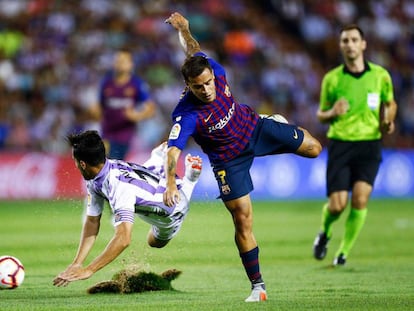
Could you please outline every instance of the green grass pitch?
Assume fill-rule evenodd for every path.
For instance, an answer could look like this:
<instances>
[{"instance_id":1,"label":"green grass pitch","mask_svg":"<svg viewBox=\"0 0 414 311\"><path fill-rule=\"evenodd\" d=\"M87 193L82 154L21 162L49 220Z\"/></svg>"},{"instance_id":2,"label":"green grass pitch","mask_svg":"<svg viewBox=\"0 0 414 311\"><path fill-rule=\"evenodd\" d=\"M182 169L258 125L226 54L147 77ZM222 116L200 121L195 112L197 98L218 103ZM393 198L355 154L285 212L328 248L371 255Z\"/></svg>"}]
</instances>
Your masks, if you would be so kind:
<instances>
[{"instance_id":1,"label":"green grass pitch","mask_svg":"<svg viewBox=\"0 0 414 311\"><path fill-rule=\"evenodd\" d=\"M251 291L234 244L232 219L220 201L193 202L189 215L177 237L163 249L152 249L146 245L147 224L136 218L132 245L116 260L89 279L72 283L66 289L52 286L52 279L69 264L75 254L80 235L83 208L81 201L0 201L0 255L14 255L23 262L27 275L22 286L13 290L0 290L0 310L234 310L414 310L414 200L374 200L370 201L367 222L351 254L345 267L331 268L331 262L343 230L344 214L336 224L327 257L324 261L315 261L312 256L312 244L315 235L318 231L322 201L254 202L254 231L260 247L261 270L266 283L269 300L259 304L248 304L243 301ZM121 268L138 267L144 270L159 273L171 268L182 270L182 275L172 283L174 291L151 292L125 295L110 294L88 295L85 289L98 282L107 280ZM101 233L89 259L101 251L113 234L108 208L101 224Z\"/></svg>"}]
</instances>

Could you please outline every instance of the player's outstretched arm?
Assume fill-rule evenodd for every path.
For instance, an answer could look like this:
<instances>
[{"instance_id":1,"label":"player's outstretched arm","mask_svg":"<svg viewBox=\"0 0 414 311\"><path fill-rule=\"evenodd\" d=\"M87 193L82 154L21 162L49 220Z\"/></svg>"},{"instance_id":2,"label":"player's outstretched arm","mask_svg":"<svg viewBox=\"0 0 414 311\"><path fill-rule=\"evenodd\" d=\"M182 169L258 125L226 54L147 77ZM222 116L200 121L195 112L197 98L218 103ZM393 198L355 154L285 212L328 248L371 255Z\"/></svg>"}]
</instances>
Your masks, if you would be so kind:
<instances>
[{"instance_id":1,"label":"player's outstretched arm","mask_svg":"<svg viewBox=\"0 0 414 311\"><path fill-rule=\"evenodd\" d=\"M101 269L107 265L120 255L129 245L131 241L132 233L133 223L129 222L123 222L115 227L115 233L113 237L109 242L103 252L90 263L85 269L86 271L85 276L89 273L91 274L84 278L87 278L94 273ZM80 275L78 279L83 279Z\"/></svg>"},{"instance_id":2,"label":"player's outstretched arm","mask_svg":"<svg viewBox=\"0 0 414 311\"><path fill-rule=\"evenodd\" d=\"M94 244L97 236L99 232L100 224L100 220L101 216L86 216L82 231L81 238L78 249L77 253L73 261L72 265L82 265L88 255Z\"/></svg>"},{"instance_id":3,"label":"player's outstretched arm","mask_svg":"<svg viewBox=\"0 0 414 311\"><path fill-rule=\"evenodd\" d=\"M131 240L133 224L129 222L123 222L115 227L115 233L113 237L108 244L102 253L97 257L87 266L83 268L82 266L78 265L72 265L72 267L59 275L59 276L55 278L54 283L55 286L67 286L71 282L79 280L83 280L88 278L92 276L93 274L107 265L120 255L129 245Z\"/></svg>"},{"instance_id":4,"label":"player's outstretched arm","mask_svg":"<svg viewBox=\"0 0 414 311\"><path fill-rule=\"evenodd\" d=\"M78 269L82 267L82 265L94 244L99 231L100 223L100 216L87 216L83 225L81 237L77 253L72 263L62 272L54 279L53 284L56 286L66 286L69 282L64 277L73 271Z\"/></svg>"},{"instance_id":5,"label":"player's outstretched arm","mask_svg":"<svg viewBox=\"0 0 414 311\"><path fill-rule=\"evenodd\" d=\"M189 24L188 20L179 13L175 12L175 13L171 14L169 18L165 22L172 25L178 32L180 42L183 47L187 57L191 56L200 51L201 51L199 43L195 40L191 33L189 28Z\"/></svg>"}]
</instances>

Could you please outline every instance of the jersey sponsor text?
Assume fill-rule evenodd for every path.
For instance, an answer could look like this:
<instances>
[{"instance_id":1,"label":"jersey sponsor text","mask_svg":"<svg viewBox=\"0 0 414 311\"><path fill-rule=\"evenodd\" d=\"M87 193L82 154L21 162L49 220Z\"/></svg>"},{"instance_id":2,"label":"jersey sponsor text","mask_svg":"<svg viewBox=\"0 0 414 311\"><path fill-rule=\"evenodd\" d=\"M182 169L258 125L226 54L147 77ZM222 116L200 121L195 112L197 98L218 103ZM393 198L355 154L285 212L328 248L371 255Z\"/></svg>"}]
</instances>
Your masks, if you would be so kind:
<instances>
[{"instance_id":1,"label":"jersey sponsor text","mask_svg":"<svg viewBox=\"0 0 414 311\"><path fill-rule=\"evenodd\" d=\"M235 104L233 103L227 114L224 118L220 119L220 121L214 125L209 127L209 133L213 132L213 131L221 129L225 127L231 118L235 110Z\"/></svg>"}]
</instances>

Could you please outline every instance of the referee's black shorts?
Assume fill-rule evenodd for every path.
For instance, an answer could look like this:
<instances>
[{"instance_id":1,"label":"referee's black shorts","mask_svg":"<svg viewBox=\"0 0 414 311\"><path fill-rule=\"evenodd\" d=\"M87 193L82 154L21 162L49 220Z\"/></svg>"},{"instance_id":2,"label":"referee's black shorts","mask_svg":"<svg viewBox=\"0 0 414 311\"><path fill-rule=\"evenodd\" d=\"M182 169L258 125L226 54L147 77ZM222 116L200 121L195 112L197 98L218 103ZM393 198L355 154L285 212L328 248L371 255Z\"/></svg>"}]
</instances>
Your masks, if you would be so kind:
<instances>
[{"instance_id":1,"label":"referee's black shorts","mask_svg":"<svg viewBox=\"0 0 414 311\"><path fill-rule=\"evenodd\" d=\"M331 140L328 147L327 181L327 195L329 196L332 192L341 191L351 191L353 184L357 181L364 181L373 186L375 181L382 158L382 145L380 140L370 141L347 142L335 140Z\"/></svg>"}]
</instances>

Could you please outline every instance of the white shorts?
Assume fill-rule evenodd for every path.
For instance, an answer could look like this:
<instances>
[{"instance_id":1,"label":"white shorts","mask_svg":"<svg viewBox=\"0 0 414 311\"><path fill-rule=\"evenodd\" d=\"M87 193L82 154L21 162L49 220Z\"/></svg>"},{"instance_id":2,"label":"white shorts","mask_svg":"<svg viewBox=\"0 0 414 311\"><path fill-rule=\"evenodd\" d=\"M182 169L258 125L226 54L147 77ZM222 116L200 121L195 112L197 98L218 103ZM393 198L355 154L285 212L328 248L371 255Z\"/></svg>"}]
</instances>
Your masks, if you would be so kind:
<instances>
[{"instance_id":1,"label":"white shorts","mask_svg":"<svg viewBox=\"0 0 414 311\"><path fill-rule=\"evenodd\" d=\"M152 225L151 229L155 238L158 240L169 241L178 233L181 228L183 222L189 211L189 206L191 195L195 185L196 184L185 180L182 184L182 188L180 190L180 201L172 214L168 216L159 216L155 214L151 214L147 216L141 214L137 214L139 218L148 223Z\"/></svg>"}]
</instances>

